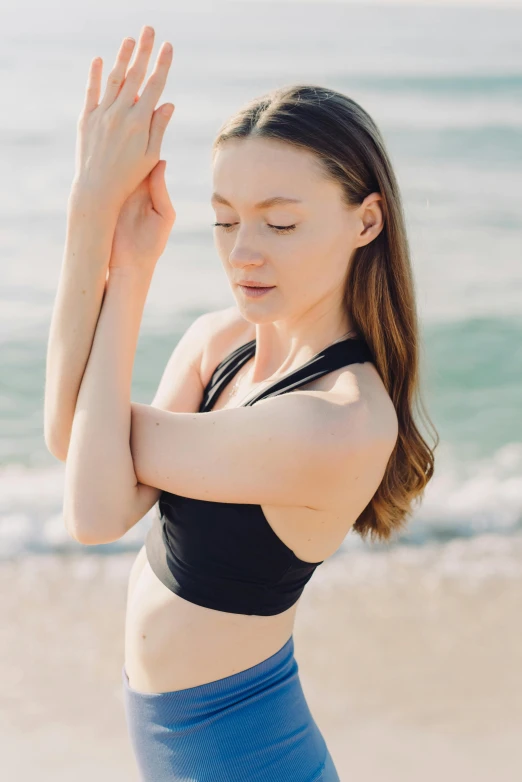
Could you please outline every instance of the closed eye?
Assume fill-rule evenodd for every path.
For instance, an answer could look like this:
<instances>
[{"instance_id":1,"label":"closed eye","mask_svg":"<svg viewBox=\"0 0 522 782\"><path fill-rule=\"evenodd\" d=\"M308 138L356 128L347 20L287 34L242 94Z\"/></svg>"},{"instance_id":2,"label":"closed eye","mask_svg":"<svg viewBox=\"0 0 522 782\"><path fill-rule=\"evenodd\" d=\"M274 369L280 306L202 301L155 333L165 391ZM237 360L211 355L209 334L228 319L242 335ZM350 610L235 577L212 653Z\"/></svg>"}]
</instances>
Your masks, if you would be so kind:
<instances>
[{"instance_id":1,"label":"closed eye","mask_svg":"<svg viewBox=\"0 0 522 782\"><path fill-rule=\"evenodd\" d=\"M277 226L268 224L270 228L274 229L280 233L288 233L292 231L296 228L296 224L288 226ZM224 232L229 232L235 224L221 223L213 223L214 227L221 227L226 231Z\"/></svg>"}]
</instances>

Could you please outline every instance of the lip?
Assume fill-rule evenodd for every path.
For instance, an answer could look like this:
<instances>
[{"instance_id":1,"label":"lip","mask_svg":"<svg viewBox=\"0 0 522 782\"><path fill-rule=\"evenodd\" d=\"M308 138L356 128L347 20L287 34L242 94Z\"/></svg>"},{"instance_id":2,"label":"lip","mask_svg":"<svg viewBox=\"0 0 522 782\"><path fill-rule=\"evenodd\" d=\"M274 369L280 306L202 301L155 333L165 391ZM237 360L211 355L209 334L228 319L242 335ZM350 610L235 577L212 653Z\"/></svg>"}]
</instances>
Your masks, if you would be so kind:
<instances>
[{"instance_id":1,"label":"lip","mask_svg":"<svg viewBox=\"0 0 522 782\"><path fill-rule=\"evenodd\" d=\"M246 281L239 281L238 280L237 285L245 287L254 287L258 288L269 287L275 287L258 282L254 281L248 281L244 280Z\"/></svg>"},{"instance_id":2,"label":"lip","mask_svg":"<svg viewBox=\"0 0 522 782\"><path fill-rule=\"evenodd\" d=\"M271 290L275 289L275 286L257 286L237 284L244 296L250 298L254 298L261 297L267 294Z\"/></svg>"}]
</instances>

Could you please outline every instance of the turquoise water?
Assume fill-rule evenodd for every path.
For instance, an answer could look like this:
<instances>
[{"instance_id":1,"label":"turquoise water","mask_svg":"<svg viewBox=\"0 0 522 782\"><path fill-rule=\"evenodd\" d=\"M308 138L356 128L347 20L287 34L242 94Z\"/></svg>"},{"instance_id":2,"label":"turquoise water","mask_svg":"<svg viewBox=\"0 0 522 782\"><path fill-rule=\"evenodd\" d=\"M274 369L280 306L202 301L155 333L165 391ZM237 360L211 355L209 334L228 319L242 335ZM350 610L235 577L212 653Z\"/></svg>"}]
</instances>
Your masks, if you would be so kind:
<instances>
[{"instance_id":1,"label":"turquoise water","mask_svg":"<svg viewBox=\"0 0 522 782\"><path fill-rule=\"evenodd\" d=\"M65 16L55 1L45 8L25 3L9 30L0 32L6 110L0 125L4 187L0 195L0 365L0 557L12 557L29 550L74 550L80 546L66 535L62 520L63 466L47 452L43 438L43 395L47 336L63 251L67 197L74 170L75 122L80 109L90 57L102 54L107 72L123 35L138 35L141 24L153 23L157 34L154 57L163 39L174 42L174 62L164 99L176 103L176 112L165 138L163 156L168 159L167 182L178 217L166 250L157 267L145 310L133 377L133 401L150 403L171 351L186 327L200 313L235 303L212 241L210 147L221 121L251 97L280 84L309 81L345 91L371 113L384 135L402 190L413 260L422 335L422 385L428 409L442 440L436 455L436 474L401 541L415 545L490 532L508 536L522 532L522 223L520 205L522 162L522 9L367 6L328 4L221 3L181 12L153 7L146 15L118 1L110 5L102 32L97 23L102 7L99 2ZM96 548L109 551L140 547L150 522L149 515L117 543ZM348 535L346 547L358 544Z\"/></svg>"}]
</instances>

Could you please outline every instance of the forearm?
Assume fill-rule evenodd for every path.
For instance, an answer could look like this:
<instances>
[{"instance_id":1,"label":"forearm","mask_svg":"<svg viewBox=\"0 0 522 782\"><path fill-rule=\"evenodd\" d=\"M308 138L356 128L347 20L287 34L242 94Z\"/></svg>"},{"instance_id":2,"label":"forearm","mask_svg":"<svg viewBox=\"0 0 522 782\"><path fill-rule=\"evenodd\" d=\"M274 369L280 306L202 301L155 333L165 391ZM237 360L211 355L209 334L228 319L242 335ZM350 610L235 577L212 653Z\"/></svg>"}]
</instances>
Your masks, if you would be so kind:
<instances>
[{"instance_id":1,"label":"forearm","mask_svg":"<svg viewBox=\"0 0 522 782\"><path fill-rule=\"evenodd\" d=\"M51 320L47 350L44 407L44 434L47 447L59 460L66 461L72 424L78 393L91 348L95 331L107 285L107 275L116 218L112 213L83 201L72 204L68 211L66 241L60 277ZM92 212L99 210L96 221L97 230L93 230Z\"/></svg>"},{"instance_id":2,"label":"forearm","mask_svg":"<svg viewBox=\"0 0 522 782\"><path fill-rule=\"evenodd\" d=\"M123 536L126 521L139 492L130 445L131 421L131 386L133 366L144 306L152 275L130 269L111 273L86 368L82 379L74 414L65 474L64 517L66 527L74 538L84 543L109 542Z\"/></svg>"}]
</instances>

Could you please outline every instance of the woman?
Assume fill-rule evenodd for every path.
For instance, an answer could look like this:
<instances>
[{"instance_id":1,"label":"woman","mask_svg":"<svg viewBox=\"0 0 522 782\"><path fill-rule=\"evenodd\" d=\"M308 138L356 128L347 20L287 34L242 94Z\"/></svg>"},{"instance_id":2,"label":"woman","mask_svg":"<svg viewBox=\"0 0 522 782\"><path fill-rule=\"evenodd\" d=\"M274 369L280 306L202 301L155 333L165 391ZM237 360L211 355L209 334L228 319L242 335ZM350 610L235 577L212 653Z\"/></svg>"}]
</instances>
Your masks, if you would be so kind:
<instances>
[{"instance_id":1,"label":"woman","mask_svg":"<svg viewBox=\"0 0 522 782\"><path fill-rule=\"evenodd\" d=\"M363 109L346 96L314 85L282 88L251 102L221 128L213 149L215 242L238 306L197 317L173 351L152 405L130 403L131 375L142 313L152 275L176 217L165 186L160 144L169 118L157 105L173 55L165 45L141 97L137 97L152 49L154 30L143 28L135 63L127 70L134 42L124 41L100 103L101 61L93 60L79 127L77 169L69 204L66 254L51 328L46 383L46 441L51 451L66 462L64 521L71 535L84 544L99 544L121 538L158 500L160 509L133 566L129 581L122 676L127 724L143 780L332 782L340 777L303 694L292 644L298 598L317 567L337 550L351 528L362 536L386 541L405 524L413 500L420 497L433 472L433 453L419 433L411 409L418 396L418 338L412 277L398 187L378 129Z\"/></svg>"}]
</instances>

